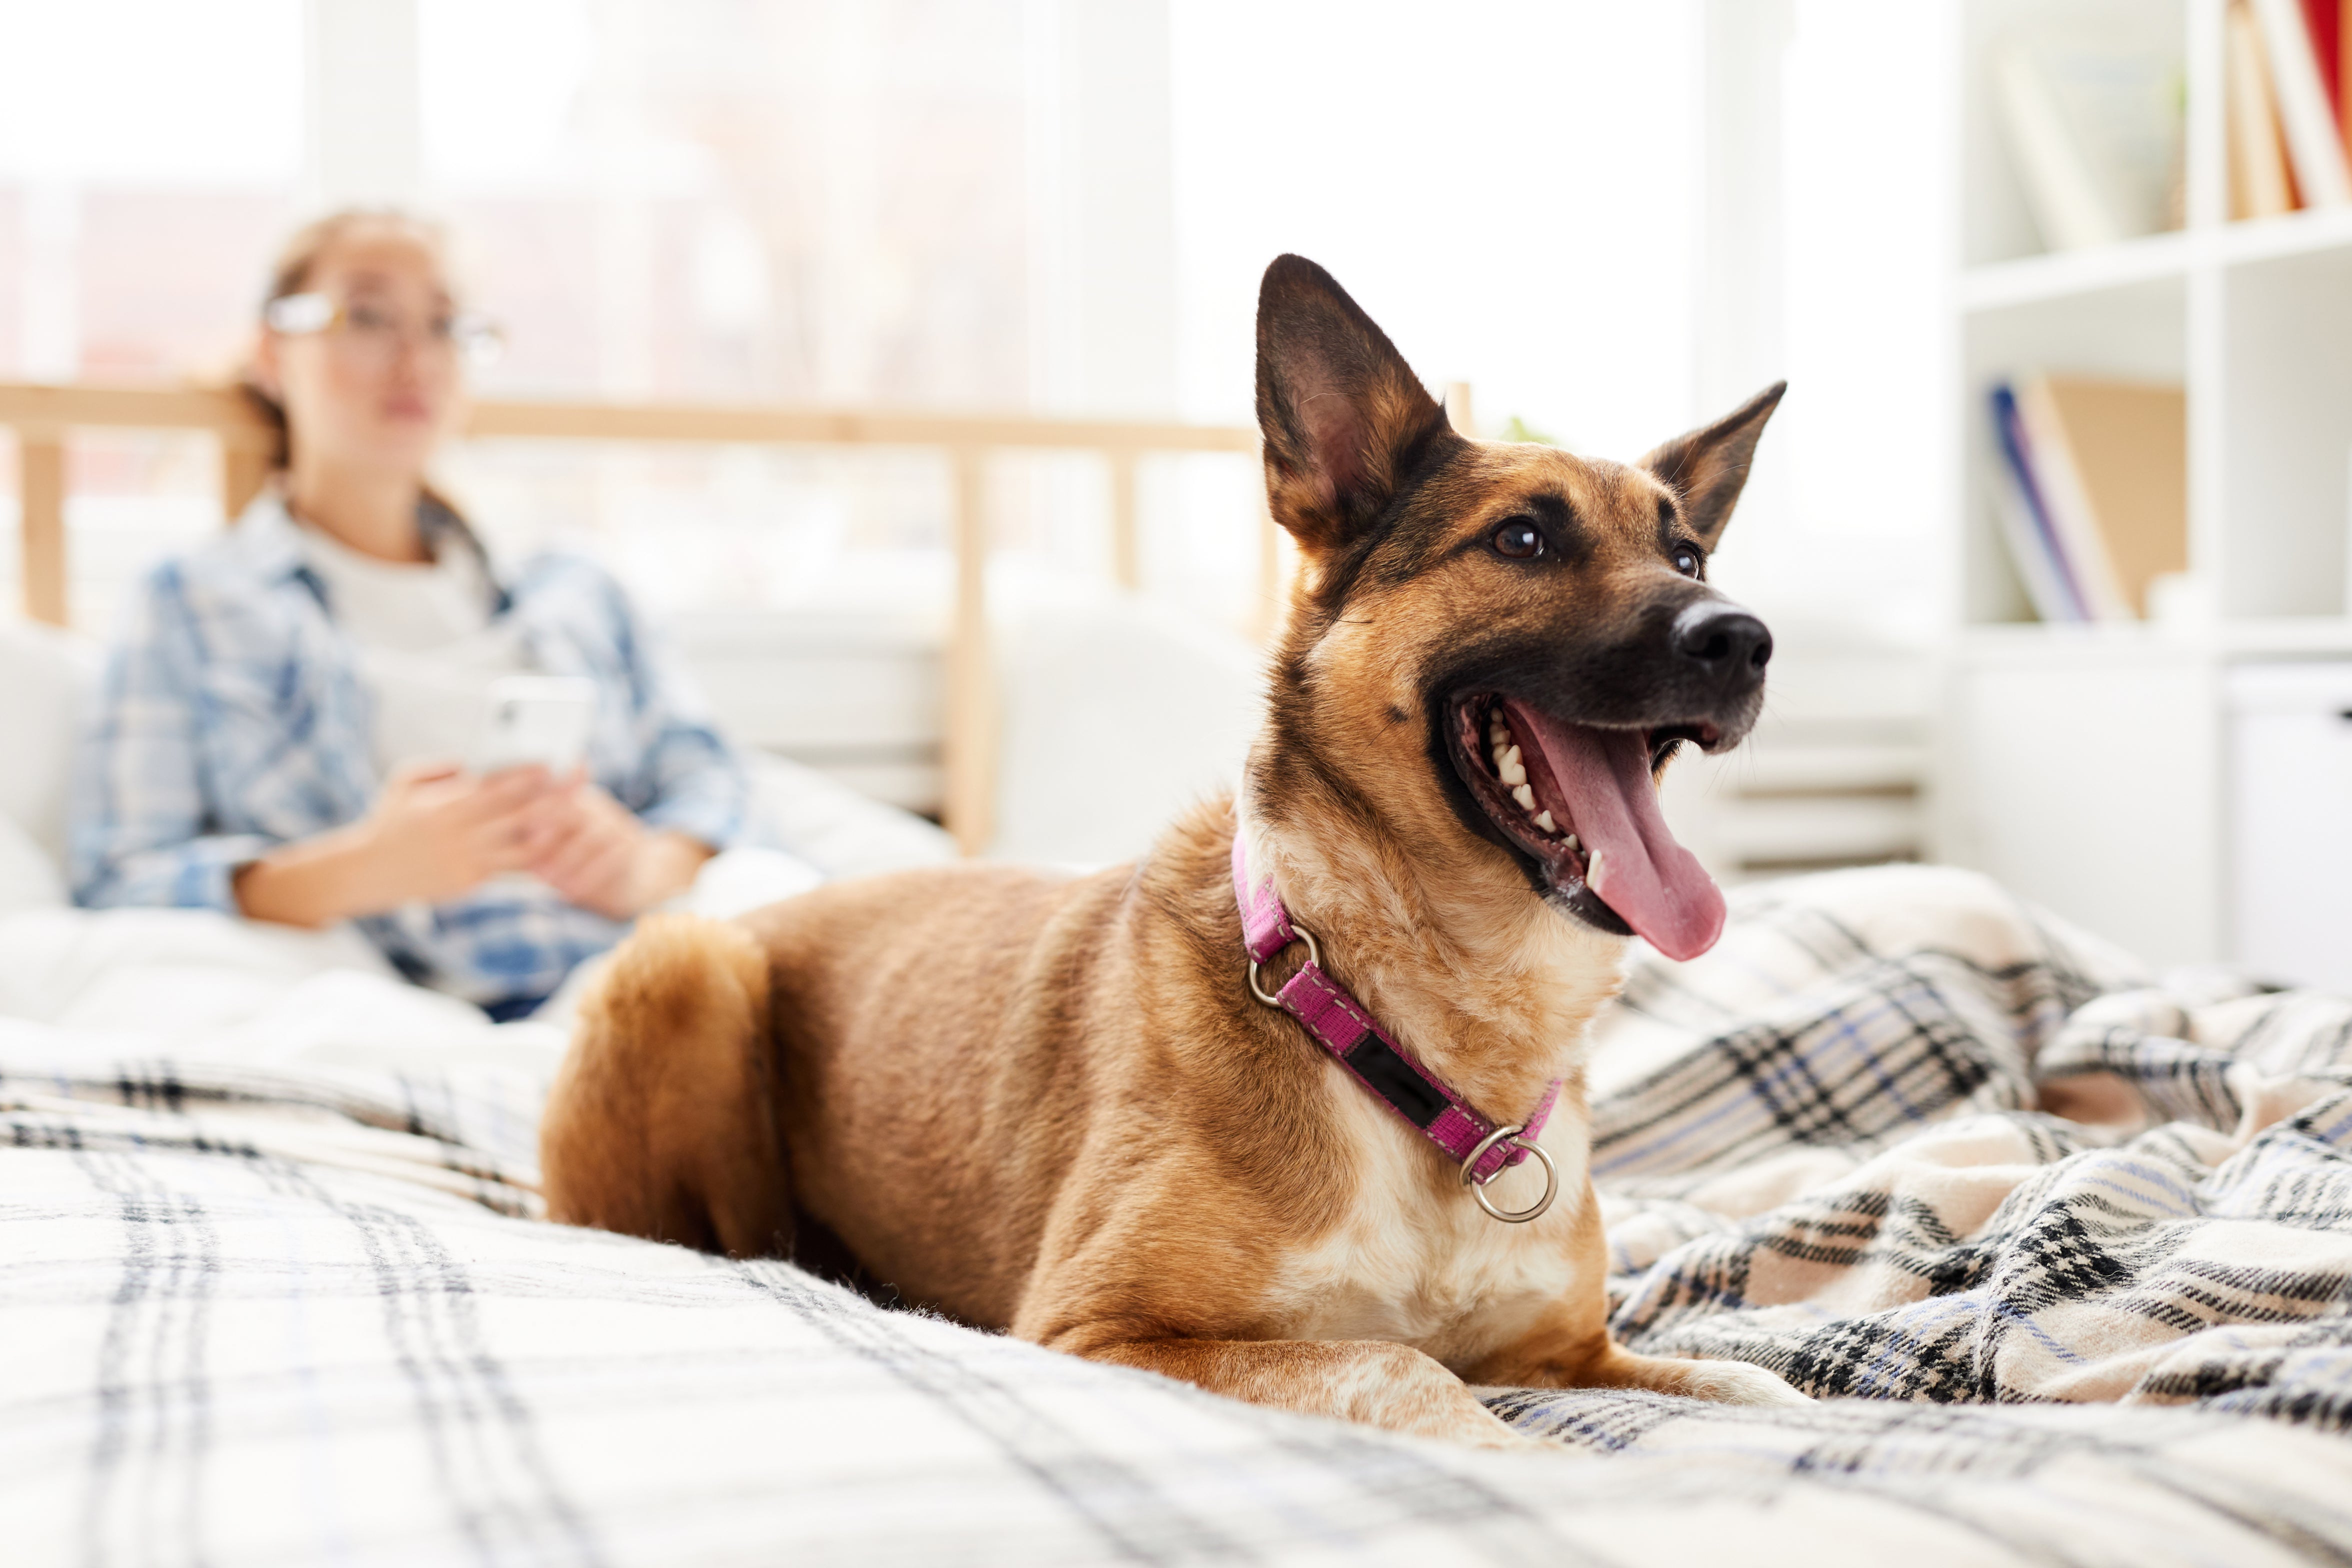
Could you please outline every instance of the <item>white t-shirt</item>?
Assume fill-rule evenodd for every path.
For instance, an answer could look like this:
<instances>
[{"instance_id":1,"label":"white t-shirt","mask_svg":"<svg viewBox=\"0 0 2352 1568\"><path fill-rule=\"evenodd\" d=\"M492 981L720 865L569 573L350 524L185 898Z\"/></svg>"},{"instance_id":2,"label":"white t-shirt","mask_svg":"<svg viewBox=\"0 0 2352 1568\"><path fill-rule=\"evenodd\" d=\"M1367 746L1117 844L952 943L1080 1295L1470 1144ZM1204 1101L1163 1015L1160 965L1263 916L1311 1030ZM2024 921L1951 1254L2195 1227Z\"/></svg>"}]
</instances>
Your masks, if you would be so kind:
<instances>
[{"instance_id":1,"label":"white t-shirt","mask_svg":"<svg viewBox=\"0 0 2352 1568\"><path fill-rule=\"evenodd\" d=\"M470 762L485 737L491 684L502 676L532 672L534 666L515 627L494 620L495 591L481 554L461 539L446 536L438 558L425 563L393 563L359 552L307 523L297 523L306 562L326 585L331 614L358 647L362 677L374 699L373 752L380 770L414 761Z\"/></svg>"}]
</instances>

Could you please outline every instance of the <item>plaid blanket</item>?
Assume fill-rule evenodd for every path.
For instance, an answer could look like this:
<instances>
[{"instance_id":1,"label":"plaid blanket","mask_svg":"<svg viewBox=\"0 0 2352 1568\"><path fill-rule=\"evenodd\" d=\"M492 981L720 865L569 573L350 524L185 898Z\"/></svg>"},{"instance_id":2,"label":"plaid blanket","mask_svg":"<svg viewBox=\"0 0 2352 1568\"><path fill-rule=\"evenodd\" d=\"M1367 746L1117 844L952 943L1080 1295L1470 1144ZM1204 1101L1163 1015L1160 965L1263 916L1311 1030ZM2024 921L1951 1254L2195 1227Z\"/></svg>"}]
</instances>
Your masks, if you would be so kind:
<instances>
[{"instance_id":1,"label":"plaid blanket","mask_svg":"<svg viewBox=\"0 0 2352 1568\"><path fill-rule=\"evenodd\" d=\"M1595 1152L1611 1221L1617 1331L1641 1348L1756 1359L1824 1398L1810 1410L1736 1410L1632 1393L1490 1390L1495 1408L1540 1442L1517 1454L1461 1451L1254 1408L866 1302L778 1264L744 1265L536 1220L531 1162L538 1077L509 1067L328 1070L161 1053L125 1038L0 1026L0 1511L10 1563L1247 1562L2352 1563L2352 1445L2345 1436L2352 1231L2344 1222L2352 1005L2195 977L2157 984L2127 960L1957 873L1908 869L1820 877L1743 894L1727 942L1689 966L1643 959L1601 1033Z\"/></svg>"}]
</instances>

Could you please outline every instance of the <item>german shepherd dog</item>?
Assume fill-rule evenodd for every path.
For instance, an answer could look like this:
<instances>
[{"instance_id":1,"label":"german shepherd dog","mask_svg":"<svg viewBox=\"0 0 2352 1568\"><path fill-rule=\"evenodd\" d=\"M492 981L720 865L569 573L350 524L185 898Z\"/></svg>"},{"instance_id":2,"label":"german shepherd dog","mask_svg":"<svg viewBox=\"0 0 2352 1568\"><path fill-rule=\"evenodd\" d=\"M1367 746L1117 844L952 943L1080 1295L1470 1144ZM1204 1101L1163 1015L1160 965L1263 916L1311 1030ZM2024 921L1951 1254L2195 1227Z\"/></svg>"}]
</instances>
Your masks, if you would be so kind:
<instances>
[{"instance_id":1,"label":"german shepherd dog","mask_svg":"<svg viewBox=\"0 0 2352 1568\"><path fill-rule=\"evenodd\" d=\"M1629 934L1679 960L1708 949L1724 921L1722 894L1662 821L1654 780L1679 745L1735 746L1758 715L1770 643L1765 626L1706 585L1706 571L1781 386L1629 466L1458 436L1382 331L1318 266L1285 255L1263 279L1255 393L1271 507L1302 556L1240 797L1192 809L1137 864L1077 877L977 863L833 885L731 921L656 918L620 948L584 1009L542 1123L542 1172L551 1217L740 1256L788 1256L822 1239L912 1303L1085 1358L1155 1371L1242 1400L1494 1446L1515 1440L1465 1384L1634 1388L1759 1405L1803 1400L1763 1368L1631 1354L1607 1333L1603 1231L1589 1177L1588 1026L1618 988ZM1402 1055L1500 1126L1519 1126L1560 1085L1538 1135L1560 1201L1528 1224L1498 1224L1454 1157L1339 1062L1297 1017L1256 1000L1236 890L1238 860L1316 941L1320 964ZM1539 1171L1530 1163L1495 1189L1525 1210Z\"/></svg>"}]
</instances>

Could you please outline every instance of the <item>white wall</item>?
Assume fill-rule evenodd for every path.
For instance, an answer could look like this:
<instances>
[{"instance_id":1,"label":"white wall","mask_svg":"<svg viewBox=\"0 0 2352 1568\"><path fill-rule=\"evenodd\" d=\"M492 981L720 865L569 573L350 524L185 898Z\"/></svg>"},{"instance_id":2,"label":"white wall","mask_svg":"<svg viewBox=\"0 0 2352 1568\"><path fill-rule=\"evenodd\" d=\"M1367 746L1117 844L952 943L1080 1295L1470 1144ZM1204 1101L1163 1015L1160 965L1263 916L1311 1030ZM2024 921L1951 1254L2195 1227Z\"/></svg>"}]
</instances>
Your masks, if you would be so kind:
<instances>
[{"instance_id":1,"label":"white wall","mask_svg":"<svg viewBox=\"0 0 2352 1568\"><path fill-rule=\"evenodd\" d=\"M323 211L348 205L412 206L422 192L417 11L415 0L307 0L305 34L307 46L304 206Z\"/></svg>"},{"instance_id":2,"label":"white wall","mask_svg":"<svg viewBox=\"0 0 2352 1568\"><path fill-rule=\"evenodd\" d=\"M1947 384L1943 303L1949 245L1948 113L1941 101L1946 7L1867 0L1707 0L1702 391L1707 407L1726 406L1778 375L1790 382L1713 576L1800 637L1810 628L1918 645L1933 639L1949 603L1949 563L1936 544L1935 513L1953 480L1938 437Z\"/></svg>"},{"instance_id":3,"label":"white wall","mask_svg":"<svg viewBox=\"0 0 2352 1568\"><path fill-rule=\"evenodd\" d=\"M1693 193L1697 148L1695 0L1624 5L1597 0L1483 0L1435 8L1385 0L1339 6L1311 0L1188 0L1173 16L1177 238L1184 328L1181 372L1183 411L1199 419L1247 419L1254 383L1252 326L1258 278L1274 255L1294 250L1324 264L1387 330L1426 382L1474 381L1482 425L1517 415L1580 450L1629 458L1692 422L1697 214Z\"/></svg>"},{"instance_id":4,"label":"white wall","mask_svg":"<svg viewBox=\"0 0 2352 1568\"><path fill-rule=\"evenodd\" d=\"M1024 14L1028 71L1033 247L1033 395L1038 406L1102 415L1166 415L1176 402L1176 278L1171 153L1170 15L1167 0L1028 0Z\"/></svg>"},{"instance_id":5,"label":"white wall","mask_svg":"<svg viewBox=\"0 0 2352 1568\"><path fill-rule=\"evenodd\" d=\"M1174 14L1177 237L1184 326L1181 375L1185 413L1223 421L1249 416L1254 290L1265 261L1286 248L1322 261L1386 328L1427 382L1471 381L1480 423L1491 432L1514 413L1579 451L1628 458L1784 375L1792 383L1716 574L1718 583L1784 622L1916 642L1928 636L1944 600L1930 518L1943 473L1937 440L1947 176L1938 91L1943 7L1869 0L1663 0L1639 5L1485 0L1437 9L1381 1L1341 8L1306 0L1192 0Z\"/></svg>"},{"instance_id":6,"label":"white wall","mask_svg":"<svg viewBox=\"0 0 2352 1568\"><path fill-rule=\"evenodd\" d=\"M16 374L41 379L71 379L79 369L84 339L79 268L84 190L111 184L168 190L225 185L268 188L291 179L300 143L303 84L301 0L219 0L200 8L171 0L82 0L65 5L0 0L0 181L23 191L21 272L15 301Z\"/></svg>"}]
</instances>

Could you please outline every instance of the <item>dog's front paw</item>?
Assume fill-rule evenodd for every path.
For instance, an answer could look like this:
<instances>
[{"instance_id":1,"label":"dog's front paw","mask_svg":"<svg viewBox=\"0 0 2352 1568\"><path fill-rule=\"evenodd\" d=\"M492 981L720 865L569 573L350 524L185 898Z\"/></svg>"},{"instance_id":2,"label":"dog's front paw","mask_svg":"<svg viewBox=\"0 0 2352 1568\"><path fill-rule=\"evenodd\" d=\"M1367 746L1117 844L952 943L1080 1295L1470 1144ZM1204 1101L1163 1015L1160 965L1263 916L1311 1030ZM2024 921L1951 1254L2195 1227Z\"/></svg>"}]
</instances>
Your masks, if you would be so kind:
<instances>
[{"instance_id":1,"label":"dog's front paw","mask_svg":"<svg viewBox=\"0 0 2352 1568\"><path fill-rule=\"evenodd\" d=\"M1751 1363L1733 1361L1706 1361L1692 1363L1685 1391L1691 1395L1727 1404L1752 1405L1805 1405L1814 1401L1767 1369Z\"/></svg>"}]
</instances>

